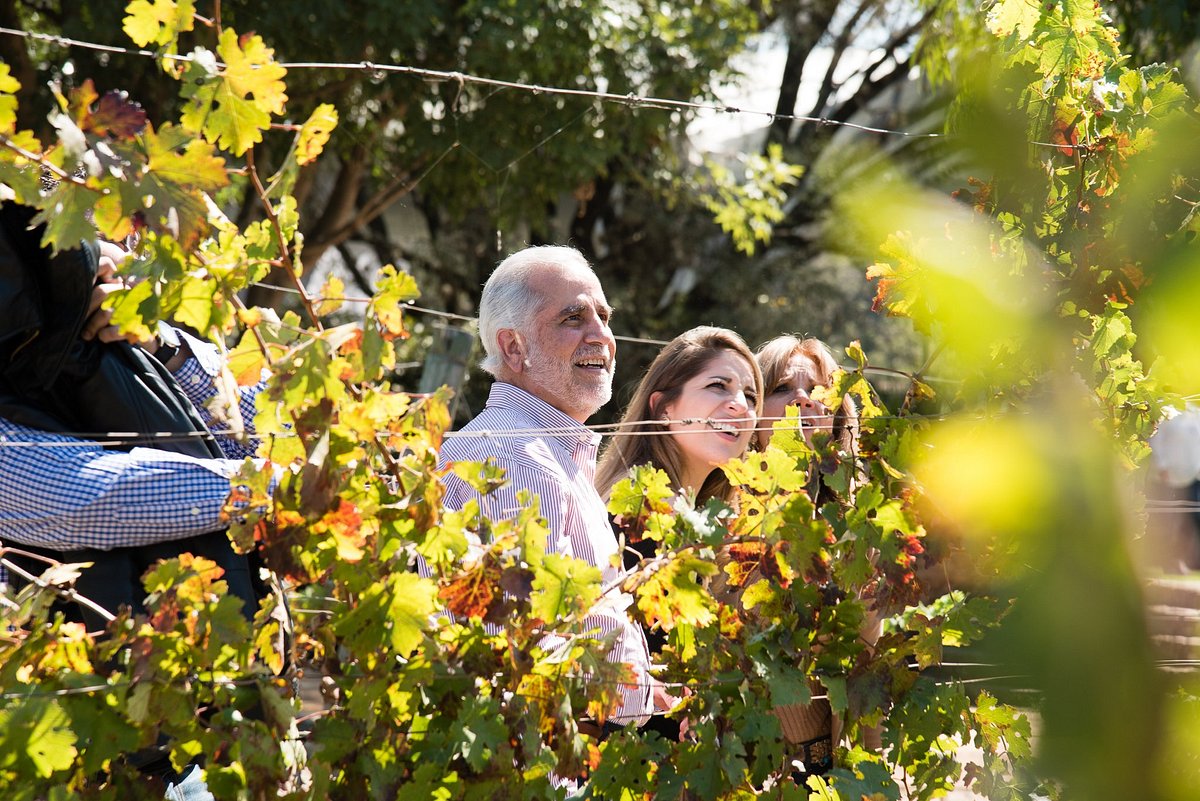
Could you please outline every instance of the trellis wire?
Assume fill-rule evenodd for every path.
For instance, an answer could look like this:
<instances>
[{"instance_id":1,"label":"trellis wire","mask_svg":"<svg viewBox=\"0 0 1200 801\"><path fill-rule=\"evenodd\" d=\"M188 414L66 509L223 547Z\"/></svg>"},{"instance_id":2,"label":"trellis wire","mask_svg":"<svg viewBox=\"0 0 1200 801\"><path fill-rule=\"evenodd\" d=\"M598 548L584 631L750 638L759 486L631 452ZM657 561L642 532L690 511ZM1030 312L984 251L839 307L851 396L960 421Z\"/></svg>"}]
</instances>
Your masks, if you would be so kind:
<instances>
[{"instance_id":1,"label":"trellis wire","mask_svg":"<svg viewBox=\"0 0 1200 801\"><path fill-rule=\"evenodd\" d=\"M316 69L366 72L375 75L390 73L417 77L429 81L486 86L496 89L510 89L538 95L574 97L624 105L636 109L705 111L724 114L759 116L771 121L780 120L841 127L873 134L928 139L953 139L950 135L934 132L916 132L884 128L824 117L742 108L732 105L638 95L633 93L622 94L592 90L536 84L485 77L459 71L436 70L411 66L367 61L347 62L298 61L275 63L287 70ZM76 47L104 52L188 63L195 62L196 56L155 52L149 50L108 45L51 34L0 27L0 34L43 41L63 47ZM1030 145L1055 149L1088 150L1093 146L1087 143L1057 143L1027 140ZM217 60L218 68L226 66Z\"/></svg>"}]
</instances>

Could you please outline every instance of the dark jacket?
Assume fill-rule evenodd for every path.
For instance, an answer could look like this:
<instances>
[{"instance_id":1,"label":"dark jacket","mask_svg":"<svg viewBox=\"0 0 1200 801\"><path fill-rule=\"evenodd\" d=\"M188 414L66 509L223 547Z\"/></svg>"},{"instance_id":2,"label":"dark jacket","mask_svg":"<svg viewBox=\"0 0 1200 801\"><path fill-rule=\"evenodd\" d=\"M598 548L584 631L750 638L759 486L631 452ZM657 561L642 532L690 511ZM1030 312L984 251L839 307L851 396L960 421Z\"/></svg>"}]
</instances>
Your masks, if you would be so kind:
<instances>
[{"instance_id":1,"label":"dark jacket","mask_svg":"<svg viewBox=\"0 0 1200 801\"><path fill-rule=\"evenodd\" d=\"M7 202L0 207L0 417L19 424L51 432L92 435L108 432L207 432L203 422L171 374L152 355L126 343L84 342L80 337L98 268L98 249L93 242L53 256L40 245L42 230L28 228L35 210ZM255 612L260 589L247 557L234 552L223 530L145 547L61 552L29 548L61 561L95 563L76 580L77 591L114 613L123 604L141 611L143 594L140 578L157 560L188 552L211 559L224 569L230 593L242 599L247 616ZM210 433L206 436L140 442L159 449L205 458L223 455ZM89 629L102 628L105 622L85 608L78 610ZM32 561L24 566L36 575L46 566ZM131 444L112 444L105 447L128 450Z\"/></svg>"}]
</instances>

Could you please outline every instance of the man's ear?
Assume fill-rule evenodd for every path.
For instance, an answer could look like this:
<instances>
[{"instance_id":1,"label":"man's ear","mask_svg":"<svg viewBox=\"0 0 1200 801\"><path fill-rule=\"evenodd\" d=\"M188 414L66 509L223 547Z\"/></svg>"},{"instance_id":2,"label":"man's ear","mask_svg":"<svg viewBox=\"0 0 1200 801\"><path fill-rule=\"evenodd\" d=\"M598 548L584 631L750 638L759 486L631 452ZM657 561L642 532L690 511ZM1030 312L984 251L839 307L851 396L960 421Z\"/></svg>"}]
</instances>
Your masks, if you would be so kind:
<instances>
[{"instance_id":1,"label":"man's ear","mask_svg":"<svg viewBox=\"0 0 1200 801\"><path fill-rule=\"evenodd\" d=\"M514 373L522 373L525 367L526 355L524 342L520 333L513 329L506 329L497 331L497 341L501 358L505 366Z\"/></svg>"}]
</instances>

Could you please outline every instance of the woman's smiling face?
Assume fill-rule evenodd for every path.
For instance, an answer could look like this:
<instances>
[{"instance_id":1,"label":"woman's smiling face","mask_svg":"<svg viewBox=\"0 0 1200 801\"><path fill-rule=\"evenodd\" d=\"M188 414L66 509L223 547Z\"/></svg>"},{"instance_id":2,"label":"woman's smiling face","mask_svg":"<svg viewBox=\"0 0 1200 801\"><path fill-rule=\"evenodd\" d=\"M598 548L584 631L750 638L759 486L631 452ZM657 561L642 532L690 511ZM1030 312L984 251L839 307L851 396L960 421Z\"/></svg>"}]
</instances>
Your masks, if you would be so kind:
<instances>
[{"instance_id":1,"label":"woman's smiling face","mask_svg":"<svg viewBox=\"0 0 1200 801\"><path fill-rule=\"evenodd\" d=\"M742 455L748 447L756 422L757 391L753 369L741 354L728 350L721 350L706 362L698 373L684 383L678 396L658 412L673 421L686 420L691 422L673 422L668 425L682 458L683 485L697 491L706 477L714 468Z\"/></svg>"}]
</instances>

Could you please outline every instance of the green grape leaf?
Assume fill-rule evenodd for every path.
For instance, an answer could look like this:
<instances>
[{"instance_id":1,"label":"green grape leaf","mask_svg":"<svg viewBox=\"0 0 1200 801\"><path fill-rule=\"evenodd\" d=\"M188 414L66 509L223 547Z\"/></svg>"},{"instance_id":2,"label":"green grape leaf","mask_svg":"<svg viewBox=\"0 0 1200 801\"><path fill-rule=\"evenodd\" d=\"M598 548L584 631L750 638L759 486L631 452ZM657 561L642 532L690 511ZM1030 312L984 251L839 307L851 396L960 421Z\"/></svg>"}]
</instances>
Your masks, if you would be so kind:
<instances>
[{"instance_id":1,"label":"green grape leaf","mask_svg":"<svg viewBox=\"0 0 1200 801\"><path fill-rule=\"evenodd\" d=\"M229 181L224 159L216 155L214 147L208 142L193 138L182 129L167 123L156 134L152 129L147 130L143 140L148 160L147 169L157 177L160 185L176 184L210 192L228 185Z\"/></svg>"},{"instance_id":2,"label":"green grape leaf","mask_svg":"<svg viewBox=\"0 0 1200 801\"><path fill-rule=\"evenodd\" d=\"M49 197L40 203L41 210L32 220L32 225L46 224L41 244L50 247L54 252L79 248L83 241L96 241L96 230L89 220L90 213L100 196L96 191L70 181L60 181Z\"/></svg>"},{"instance_id":3,"label":"green grape leaf","mask_svg":"<svg viewBox=\"0 0 1200 801\"><path fill-rule=\"evenodd\" d=\"M974 715L980 726L980 731L985 742L993 753L1005 751L1017 759L1027 758L1032 755L1031 741L1031 725L1027 716L1014 707L999 703L996 698L985 691L981 691L976 704Z\"/></svg>"},{"instance_id":4,"label":"green grape leaf","mask_svg":"<svg viewBox=\"0 0 1200 801\"><path fill-rule=\"evenodd\" d=\"M599 569L579 560L559 554L552 553L544 556L536 566L531 599L531 610L534 617L551 624L577 614L588 608L599 597L601 574Z\"/></svg>"},{"instance_id":5,"label":"green grape leaf","mask_svg":"<svg viewBox=\"0 0 1200 801\"><path fill-rule=\"evenodd\" d=\"M37 777L48 778L56 772L70 768L77 758L76 736L71 727L71 720L57 700L32 699L0 710L0 758L0 767L14 767L27 770L26 763Z\"/></svg>"},{"instance_id":6,"label":"green grape leaf","mask_svg":"<svg viewBox=\"0 0 1200 801\"><path fill-rule=\"evenodd\" d=\"M239 38L231 28L223 30L217 50L225 63L224 73L213 77L199 68L190 69L184 84L183 97L187 101L180 119L186 129L204 134L205 138L239 157L262 139L262 133L270 126L271 114L282 114L287 97L283 80L286 70L273 61L273 51L256 35Z\"/></svg>"}]
</instances>

